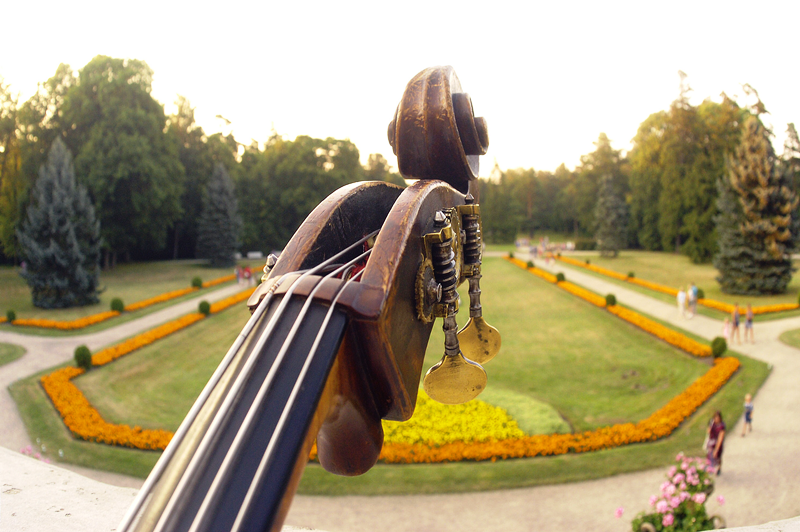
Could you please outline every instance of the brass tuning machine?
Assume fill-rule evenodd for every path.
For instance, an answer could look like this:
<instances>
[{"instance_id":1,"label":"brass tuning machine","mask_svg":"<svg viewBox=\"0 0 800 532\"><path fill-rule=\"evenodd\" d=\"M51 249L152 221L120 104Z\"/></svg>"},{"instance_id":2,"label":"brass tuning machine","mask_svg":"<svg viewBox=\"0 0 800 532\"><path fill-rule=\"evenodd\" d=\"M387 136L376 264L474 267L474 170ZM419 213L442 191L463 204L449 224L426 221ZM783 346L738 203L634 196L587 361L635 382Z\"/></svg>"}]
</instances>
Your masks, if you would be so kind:
<instances>
[{"instance_id":1,"label":"brass tuning machine","mask_svg":"<svg viewBox=\"0 0 800 532\"><path fill-rule=\"evenodd\" d=\"M486 388L487 376L481 365L465 358L460 350L455 315L458 309L458 294L456 289L460 279L461 251L460 217L456 211L451 210L447 213L439 210L434 217L435 231L425 236L426 259L423 263L423 270L427 261L433 270L433 278L438 285L441 294L434 306L434 312L444 312L443 330L445 335L445 351L441 360L429 369L423 380L423 388L432 399L445 404L461 404L476 397Z\"/></svg>"},{"instance_id":2,"label":"brass tuning machine","mask_svg":"<svg viewBox=\"0 0 800 532\"><path fill-rule=\"evenodd\" d=\"M464 235L462 275L468 279L470 302L470 317L465 327L458 332L458 338L468 359L481 364L488 362L498 354L501 346L501 338L498 330L485 321L482 315L482 308L480 299L481 291L480 286L482 254L482 228L479 205L474 203L472 195L468 194L466 198L466 204L457 208L461 216Z\"/></svg>"}]
</instances>

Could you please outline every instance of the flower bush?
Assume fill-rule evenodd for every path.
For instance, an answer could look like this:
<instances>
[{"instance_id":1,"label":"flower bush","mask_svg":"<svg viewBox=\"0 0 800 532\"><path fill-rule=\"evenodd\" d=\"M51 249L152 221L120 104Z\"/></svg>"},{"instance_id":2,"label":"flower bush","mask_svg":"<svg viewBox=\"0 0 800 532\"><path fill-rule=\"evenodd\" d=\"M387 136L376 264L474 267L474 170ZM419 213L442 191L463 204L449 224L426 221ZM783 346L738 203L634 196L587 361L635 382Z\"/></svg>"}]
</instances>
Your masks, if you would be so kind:
<instances>
[{"instance_id":1,"label":"flower bush","mask_svg":"<svg viewBox=\"0 0 800 532\"><path fill-rule=\"evenodd\" d=\"M723 522L720 517L708 515L705 505L714 488L712 470L706 458L686 458L682 452L676 456L677 465L671 467L667 473L667 480L661 485L659 494L651 496L649 502L654 509L651 513L642 512L632 520L632 532L639 532L644 523L649 523L658 531L682 531L691 532L716 529L715 519Z\"/></svg>"},{"instance_id":2,"label":"flower bush","mask_svg":"<svg viewBox=\"0 0 800 532\"><path fill-rule=\"evenodd\" d=\"M163 429L150 430L135 426L113 424L106 422L71 380L85 372L83 368L65 367L41 378L40 382L69 430L77 437L90 441L143 449L164 449L172 437L172 433ZM95 353L91 358L92 366L101 366L129 353L154 342L205 318L204 314L192 313L162 325L118 344ZM255 289L249 289L220 301L212 305L212 313L221 311L248 298Z\"/></svg>"}]
</instances>

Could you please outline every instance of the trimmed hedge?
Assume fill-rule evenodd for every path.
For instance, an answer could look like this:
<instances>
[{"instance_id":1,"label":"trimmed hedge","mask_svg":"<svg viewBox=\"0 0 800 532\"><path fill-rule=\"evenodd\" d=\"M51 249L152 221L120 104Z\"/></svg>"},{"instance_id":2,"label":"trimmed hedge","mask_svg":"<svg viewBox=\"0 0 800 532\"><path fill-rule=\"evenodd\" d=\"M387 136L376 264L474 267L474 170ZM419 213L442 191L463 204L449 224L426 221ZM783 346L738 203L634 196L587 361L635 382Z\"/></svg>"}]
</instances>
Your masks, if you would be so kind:
<instances>
[{"instance_id":1,"label":"trimmed hedge","mask_svg":"<svg viewBox=\"0 0 800 532\"><path fill-rule=\"evenodd\" d=\"M528 269L529 268L534 268L535 266L533 261L529 260L526 265Z\"/></svg>"},{"instance_id":2,"label":"trimmed hedge","mask_svg":"<svg viewBox=\"0 0 800 532\"><path fill-rule=\"evenodd\" d=\"M191 282L191 286L195 288L202 288L203 282L202 284L202 279L198 276L199 277L194 277Z\"/></svg>"},{"instance_id":3,"label":"trimmed hedge","mask_svg":"<svg viewBox=\"0 0 800 532\"><path fill-rule=\"evenodd\" d=\"M565 277L563 273L562 272L558 272L556 275L556 280L557 282L561 282L565 281Z\"/></svg>"},{"instance_id":4,"label":"trimmed hedge","mask_svg":"<svg viewBox=\"0 0 800 532\"><path fill-rule=\"evenodd\" d=\"M605 297L607 306L613 306L617 304L617 302L616 298L614 294L607 294Z\"/></svg>"},{"instance_id":5,"label":"trimmed hedge","mask_svg":"<svg viewBox=\"0 0 800 532\"><path fill-rule=\"evenodd\" d=\"M712 354L714 358L718 358L727 351L727 343L725 339L721 337L717 337L712 340L711 344Z\"/></svg>"},{"instance_id":6,"label":"trimmed hedge","mask_svg":"<svg viewBox=\"0 0 800 532\"><path fill-rule=\"evenodd\" d=\"M113 298L110 304L110 307L112 311L114 311L122 313L124 310L124 304L122 299L120 298Z\"/></svg>"},{"instance_id":7,"label":"trimmed hedge","mask_svg":"<svg viewBox=\"0 0 800 532\"><path fill-rule=\"evenodd\" d=\"M204 300L199 303L198 308L199 313L204 314L202 315L208 316L210 313L210 304L206 301Z\"/></svg>"},{"instance_id":8,"label":"trimmed hedge","mask_svg":"<svg viewBox=\"0 0 800 532\"><path fill-rule=\"evenodd\" d=\"M7 322L12 323L15 319L16 321L16 314L14 310L8 310L6 314Z\"/></svg>"},{"instance_id":9,"label":"trimmed hedge","mask_svg":"<svg viewBox=\"0 0 800 532\"><path fill-rule=\"evenodd\" d=\"M91 353L89 349L86 345L81 345L75 348L74 354L74 358L77 366L84 369L88 371L92 366L92 358Z\"/></svg>"}]
</instances>

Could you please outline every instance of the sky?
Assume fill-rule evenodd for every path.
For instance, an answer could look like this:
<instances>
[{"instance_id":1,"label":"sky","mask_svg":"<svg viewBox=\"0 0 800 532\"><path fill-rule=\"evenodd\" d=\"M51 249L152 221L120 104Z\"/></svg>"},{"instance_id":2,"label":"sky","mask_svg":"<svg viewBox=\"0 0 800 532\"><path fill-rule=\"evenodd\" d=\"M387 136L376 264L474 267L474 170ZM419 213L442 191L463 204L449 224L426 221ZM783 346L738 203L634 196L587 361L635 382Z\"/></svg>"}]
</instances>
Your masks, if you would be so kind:
<instances>
[{"instance_id":1,"label":"sky","mask_svg":"<svg viewBox=\"0 0 800 532\"><path fill-rule=\"evenodd\" d=\"M97 55L145 60L154 71L152 95L172 113L177 93L190 99L197 120L207 133L232 131L240 143L265 142L273 130L288 140L300 136L348 138L359 148L364 163L369 153L381 153L396 166L385 132L408 81L424 67L452 64L477 113L488 121L490 147L481 164L481 176L487 176L495 162L504 170L517 167L553 170L562 163L573 169L604 131L617 149L628 150L640 123L653 113L667 108L679 93L679 69L688 75L693 104L708 98L718 101L723 91L747 105L741 85L747 82L757 89L770 114L765 120L774 127L776 151L781 153L787 122L800 122L796 39L800 2L682 2L596 2L469 2L405 1L401 2L229 1L225 3L160 1L114 2L12 1L4 9L0 28L6 47L0 58L0 74L23 101L64 62L78 70Z\"/></svg>"}]
</instances>

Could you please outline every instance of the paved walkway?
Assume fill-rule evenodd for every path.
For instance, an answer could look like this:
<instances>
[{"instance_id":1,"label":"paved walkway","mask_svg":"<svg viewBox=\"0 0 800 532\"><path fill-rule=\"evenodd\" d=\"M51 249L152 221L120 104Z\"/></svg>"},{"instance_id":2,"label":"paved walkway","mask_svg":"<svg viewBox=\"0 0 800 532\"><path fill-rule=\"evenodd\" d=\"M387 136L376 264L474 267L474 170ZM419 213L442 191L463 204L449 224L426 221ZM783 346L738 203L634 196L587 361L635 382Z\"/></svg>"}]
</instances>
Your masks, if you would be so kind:
<instances>
[{"instance_id":1,"label":"paved walkway","mask_svg":"<svg viewBox=\"0 0 800 532\"><path fill-rule=\"evenodd\" d=\"M571 484L489 492L429 496L325 497L297 496L285 522L290 525L310 527L331 532L386 531L446 531L500 530L509 532L534 530L551 531L587 529L594 531L630 531L630 517L647 508L647 500L663 481L664 467L654 470ZM774 371L755 398L754 432L745 438L740 437L741 426L733 420L727 420L732 432L726 444L724 474L718 478L716 493L726 496L727 504L721 508L710 502L710 511L724 515L730 527L753 525L800 515L800 459L800 359L800 352L777 341L780 332L800 327L800 317L756 324L756 345L733 346L735 350L773 364ZM139 326L137 320L94 335L56 339L0 334L0 341L28 345L28 355L0 369L0 426L12 429L6 434L0 434L0 444L18 450L27 440L6 390L8 383L71 358L74 346L83 343L96 348L160 323L154 314L153 321ZM551 270L565 272L568 280L602 294L614 293L620 302L708 339L720 335L721 322L700 315L689 321L680 317L676 307L598 278L560 263L554 263ZM198 298L160 320L165 321L195 308ZM622 520L614 519L614 510L620 506L627 508Z\"/></svg>"}]
</instances>

